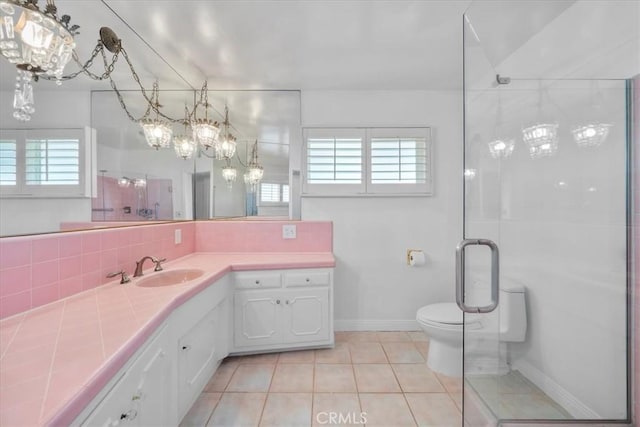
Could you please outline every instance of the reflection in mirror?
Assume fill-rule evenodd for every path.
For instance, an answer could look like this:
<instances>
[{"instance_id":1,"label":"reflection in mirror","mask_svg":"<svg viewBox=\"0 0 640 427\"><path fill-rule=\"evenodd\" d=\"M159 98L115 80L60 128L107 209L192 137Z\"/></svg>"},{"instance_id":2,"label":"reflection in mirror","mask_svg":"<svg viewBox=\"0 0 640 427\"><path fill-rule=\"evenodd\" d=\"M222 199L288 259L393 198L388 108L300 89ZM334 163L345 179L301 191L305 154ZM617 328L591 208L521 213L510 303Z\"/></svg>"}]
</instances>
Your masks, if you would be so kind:
<instances>
[{"instance_id":1,"label":"reflection in mirror","mask_svg":"<svg viewBox=\"0 0 640 427\"><path fill-rule=\"evenodd\" d=\"M300 95L298 91L208 91L209 106L207 115L224 129L225 107L228 108L228 131L236 140L236 151L230 159L220 159L213 147L197 147L194 158L185 160L179 157L173 147L154 149L148 145L140 125L131 121L123 111L116 95L110 91L92 92L92 127L96 130L97 152L97 183L92 202L92 221L127 221L205 219L220 217L255 216L289 217L289 148L292 138L299 138L300 126ZM183 116L185 104L191 111L196 94L192 91L159 91L163 114L178 119ZM144 114L144 103L139 92L132 91L121 93L133 117L139 118ZM257 186L246 183L244 177L254 155L265 173ZM174 137L192 130L177 122L172 124ZM223 176L223 169L235 170L235 180L229 179L234 173ZM204 116L203 108L199 108L197 118Z\"/></svg>"},{"instance_id":2,"label":"reflection in mirror","mask_svg":"<svg viewBox=\"0 0 640 427\"><path fill-rule=\"evenodd\" d=\"M193 160L178 158L172 146L156 150L147 144L142 127L137 123L131 121L122 109L115 93L111 91L92 91L92 125L96 133L97 170L95 190L92 198L91 221L137 221L160 220L193 220L192 207L192 186ZM159 99L165 114L178 120L182 117L185 106L193 107L194 91L162 91ZM121 93L133 117L138 118L143 115L146 107L139 92L132 91ZM170 124L175 136L184 132L183 125L179 122Z\"/></svg>"},{"instance_id":3,"label":"reflection in mirror","mask_svg":"<svg viewBox=\"0 0 640 427\"><path fill-rule=\"evenodd\" d=\"M228 105L229 113L230 131L237 139L236 153L229 162L214 159L211 150L199 150L195 160L194 190L195 198L195 219L244 216L261 217L289 217L290 188L289 183L289 150L290 144L300 138L300 91L209 91L209 101L222 121L224 106ZM261 181L255 186L246 183L244 177L252 160L253 147L257 147L257 160L264 172ZM236 169L236 180L230 184L223 176L223 168L229 166Z\"/></svg>"}]
</instances>

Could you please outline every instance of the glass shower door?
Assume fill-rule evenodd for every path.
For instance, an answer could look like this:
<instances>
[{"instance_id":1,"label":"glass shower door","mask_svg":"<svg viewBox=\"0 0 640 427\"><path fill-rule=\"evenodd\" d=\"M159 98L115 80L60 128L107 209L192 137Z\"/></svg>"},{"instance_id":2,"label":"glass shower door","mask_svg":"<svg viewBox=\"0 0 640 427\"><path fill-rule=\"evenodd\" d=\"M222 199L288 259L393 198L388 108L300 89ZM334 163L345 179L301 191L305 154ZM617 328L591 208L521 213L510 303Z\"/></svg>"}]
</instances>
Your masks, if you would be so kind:
<instances>
[{"instance_id":1,"label":"glass shower door","mask_svg":"<svg viewBox=\"0 0 640 427\"><path fill-rule=\"evenodd\" d=\"M629 418L627 315L627 239L629 83L622 79L564 78L552 74L544 78L534 78L508 61L519 55L518 49L507 52L504 44L496 45L497 31L507 38L514 26L529 26L521 22L495 24L495 10L487 10L487 2L476 2L464 16L464 241L459 245L457 271L459 304L464 310L464 421L466 426L490 426L505 422L578 420L625 421ZM574 2L532 2L532 9L554 4L555 11L539 10L536 16L569 16ZM537 26L526 40L534 39L549 28ZM555 46L547 46L546 57Z\"/></svg>"}]
</instances>

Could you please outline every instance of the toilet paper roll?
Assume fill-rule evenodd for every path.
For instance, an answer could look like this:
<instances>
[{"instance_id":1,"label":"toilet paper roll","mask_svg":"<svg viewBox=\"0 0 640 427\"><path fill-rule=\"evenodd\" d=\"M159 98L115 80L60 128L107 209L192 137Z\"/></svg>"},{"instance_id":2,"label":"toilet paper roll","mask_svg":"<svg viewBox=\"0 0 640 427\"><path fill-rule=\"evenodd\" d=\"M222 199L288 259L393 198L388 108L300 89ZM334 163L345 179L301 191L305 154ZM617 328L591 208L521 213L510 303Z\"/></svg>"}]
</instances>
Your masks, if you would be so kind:
<instances>
[{"instance_id":1,"label":"toilet paper roll","mask_svg":"<svg viewBox=\"0 0 640 427\"><path fill-rule=\"evenodd\" d=\"M409 258L409 265L414 266L424 265L426 262L426 257L424 252L420 250L416 250L418 251L410 251Z\"/></svg>"}]
</instances>

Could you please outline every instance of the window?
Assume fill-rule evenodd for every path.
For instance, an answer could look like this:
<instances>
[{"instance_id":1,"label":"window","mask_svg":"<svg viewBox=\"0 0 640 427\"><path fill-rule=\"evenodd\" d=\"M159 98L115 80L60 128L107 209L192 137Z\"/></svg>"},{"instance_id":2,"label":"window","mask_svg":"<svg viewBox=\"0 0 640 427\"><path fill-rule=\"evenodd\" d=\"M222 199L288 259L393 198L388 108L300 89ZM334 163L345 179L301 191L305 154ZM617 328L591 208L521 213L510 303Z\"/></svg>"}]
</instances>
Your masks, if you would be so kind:
<instances>
[{"instance_id":1,"label":"window","mask_svg":"<svg viewBox=\"0 0 640 427\"><path fill-rule=\"evenodd\" d=\"M16 140L3 137L0 141L0 186L16 186Z\"/></svg>"},{"instance_id":2,"label":"window","mask_svg":"<svg viewBox=\"0 0 640 427\"><path fill-rule=\"evenodd\" d=\"M365 190L364 177L364 143L367 135L363 129L319 129L305 129L305 152L306 156L305 167L305 186L307 190L312 189L321 193L352 193L361 192Z\"/></svg>"},{"instance_id":3,"label":"window","mask_svg":"<svg viewBox=\"0 0 640 427\"><path fill-rule=\"evenodd\" d=\"M305 174L303 195L383 195L408 194L431 195L431 162L429 128L378 128L356 129L327 129L309 128L304 131Z\"/></svg>"},{"instance_id":4,"label":"window","mask_svg":"<svg viewBox=\"0 0 640 427\"><path fill-rule=\"evenodd\" d=\"M20 197L30 196L35 197L82 197L87 193L85 186L85 151L84 147L85 131L78 129L54 130L1 130L0 135L0 195L7 197L15 196Z\"/></svg>"},{"instance_id":5,"label":"window","mask_svg":"<svg viewBox=\"0 0 640 427\"><path fill-rule=\"evenodd\" d=\"M289 203L289 184L267 183L260 183L260 205L264 206L267 205L284 205Z\"/></svg>"}]
</instances>

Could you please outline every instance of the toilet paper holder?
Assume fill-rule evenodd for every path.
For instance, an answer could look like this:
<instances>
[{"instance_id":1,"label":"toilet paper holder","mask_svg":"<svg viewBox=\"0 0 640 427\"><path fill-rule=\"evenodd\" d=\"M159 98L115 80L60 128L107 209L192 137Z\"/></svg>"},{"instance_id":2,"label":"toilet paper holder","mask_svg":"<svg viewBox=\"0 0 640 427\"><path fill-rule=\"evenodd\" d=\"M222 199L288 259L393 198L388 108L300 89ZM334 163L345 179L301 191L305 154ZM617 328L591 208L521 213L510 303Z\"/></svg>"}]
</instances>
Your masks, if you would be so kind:
<instances>
[{"instance_id":1,"label":"toilet paper holder","mask_svg":"<svg viewBox=\"0 0 640 427\"><path fill-rule=\"evenodd\" d=\"M414 251L415 252L423 253L423 250L419 249L407 249L406 254L406 264L409 266L411 266L412 255Z\"/></svg>"}]
</instances>

